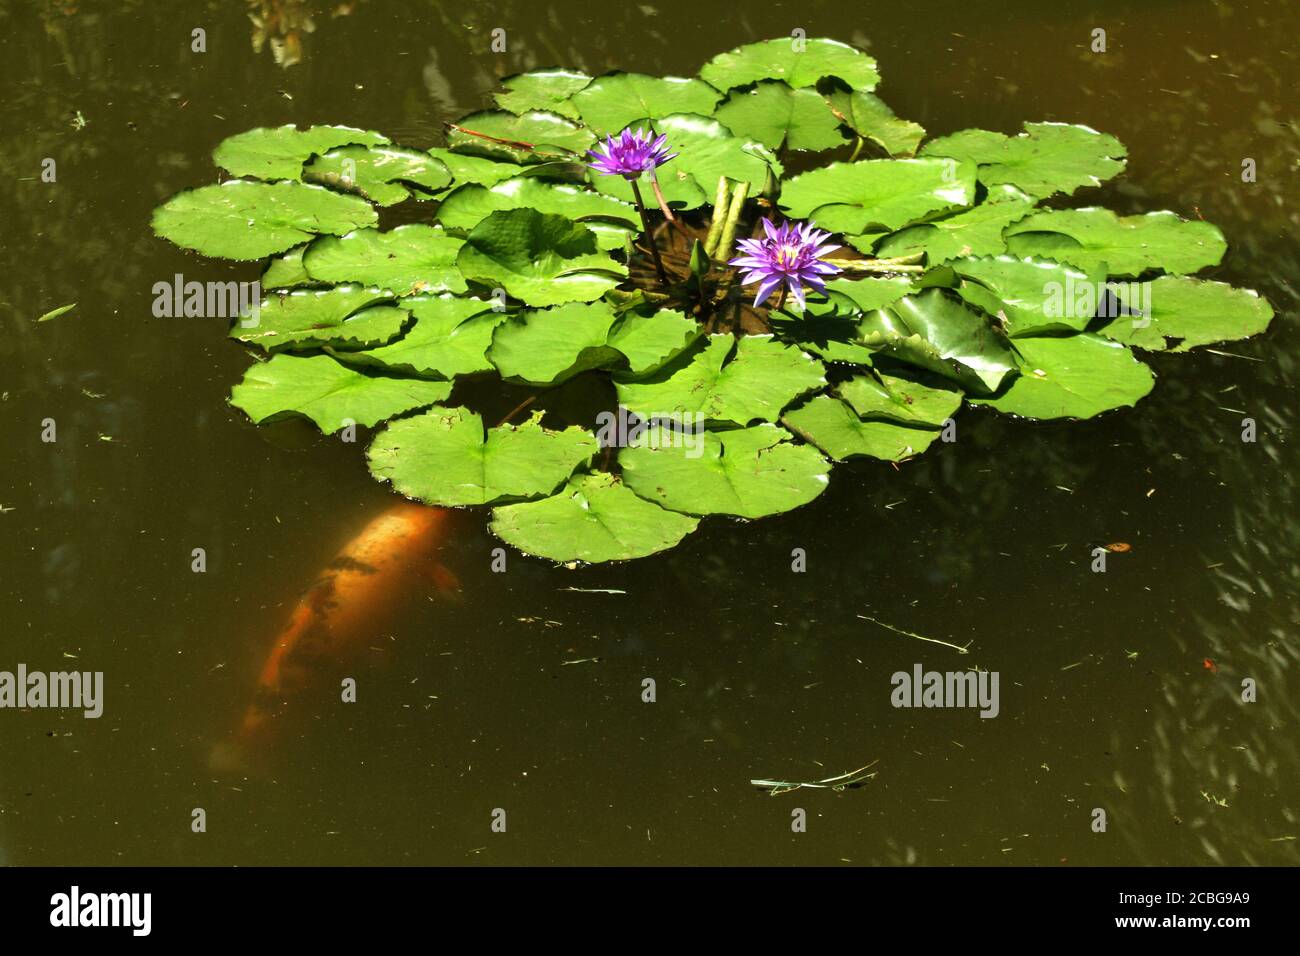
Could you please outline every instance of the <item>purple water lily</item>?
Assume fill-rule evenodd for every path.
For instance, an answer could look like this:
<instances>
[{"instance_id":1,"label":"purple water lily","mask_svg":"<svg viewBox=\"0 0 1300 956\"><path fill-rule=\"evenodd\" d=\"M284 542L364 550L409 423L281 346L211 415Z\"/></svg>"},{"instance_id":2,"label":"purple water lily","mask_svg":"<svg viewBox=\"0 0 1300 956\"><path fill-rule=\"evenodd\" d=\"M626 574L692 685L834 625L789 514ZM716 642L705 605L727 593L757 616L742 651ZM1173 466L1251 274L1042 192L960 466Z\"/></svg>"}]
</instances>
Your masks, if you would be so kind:
<instances>
[{"instance_id":1,"label":"purple water lily","mask_svg":"<svg viewBox=\"0 0 1300 956\"><path fill-rule=\"evenodd\" d=\"M802 310L805 306L804 284L818 292L824 292L824 277L840 273L840 268L818 258L841 247L825 244L831 234L815 229L812 223L787 222L777 228L769 218L763 218L762 223L766 238L739 240L737 249L746 254L733 259L728 263L743 268L742 284L759 283L754 306L760 306L779 286L786 286Z\"/></svg>"},{"instance_id":2,"label":"purple water lily","mask_svg":"<svg viewBox=\"0 0 1300 956\"><path fill-rule=\"evenodd\" d=\"M674 158L679 154L666 152L666 134L652 139L651 135L640 129L633 131L629 128L622 131L618 137L608 136L605 143L587 153L594 160L587 165L604 175L620 175L629 180L634 180L647 170L652 170Z\"/></svg>"}]
</instances>

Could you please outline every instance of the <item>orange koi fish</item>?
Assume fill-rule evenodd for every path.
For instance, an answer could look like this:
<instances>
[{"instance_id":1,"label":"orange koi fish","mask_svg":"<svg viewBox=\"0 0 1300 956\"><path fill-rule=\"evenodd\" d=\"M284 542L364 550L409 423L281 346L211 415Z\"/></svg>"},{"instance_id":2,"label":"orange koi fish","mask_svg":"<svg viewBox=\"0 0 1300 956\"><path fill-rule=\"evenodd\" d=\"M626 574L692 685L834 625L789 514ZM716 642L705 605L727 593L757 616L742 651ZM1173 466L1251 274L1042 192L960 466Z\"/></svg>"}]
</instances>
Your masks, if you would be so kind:
<instances>
[{"instance_id":1,"label":"orange koi fish","mask_svg":"<svg viewBox=\"0 0 1300 956\"><path fill-rule=\"evenodd\" d=\"M436 559L436 549L456 516L450 510L403 502L378 516L334 558L296 605L286 628L277 637L262 668L254 697L232 740L217 745L209 762L215 771L239 769L256 744L271 736L281 721L284 703L311 687L322 670L344 663L374 633L377 625L408 596L427 590L430 579L441 592L459 590L459 583L454 574Z\"/></svg>"}]
</instances>

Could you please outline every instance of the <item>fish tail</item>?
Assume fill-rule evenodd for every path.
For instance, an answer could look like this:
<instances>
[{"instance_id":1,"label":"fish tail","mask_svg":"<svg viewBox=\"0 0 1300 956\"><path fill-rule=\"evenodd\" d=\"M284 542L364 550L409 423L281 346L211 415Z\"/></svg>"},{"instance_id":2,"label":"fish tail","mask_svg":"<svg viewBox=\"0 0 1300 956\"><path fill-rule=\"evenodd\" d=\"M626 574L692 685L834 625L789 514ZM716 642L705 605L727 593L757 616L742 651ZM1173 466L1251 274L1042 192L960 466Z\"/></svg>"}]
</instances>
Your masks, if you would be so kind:
<instances>
[{"instance_id":1,"label":"fish tail","mask_svg":"<svg viewBox=\"0 0 1300 956\"><path fill-rule=\"evenodd\" d=\"M240 740L249 740L262 730L280 698L284 676L283 669L285 660L297 645L303 635L317 620L317 610L305 600L296 606L289 624L277 638L259 676L253 700L243 715L237 734Z\"/></svg>"}]
</instances>

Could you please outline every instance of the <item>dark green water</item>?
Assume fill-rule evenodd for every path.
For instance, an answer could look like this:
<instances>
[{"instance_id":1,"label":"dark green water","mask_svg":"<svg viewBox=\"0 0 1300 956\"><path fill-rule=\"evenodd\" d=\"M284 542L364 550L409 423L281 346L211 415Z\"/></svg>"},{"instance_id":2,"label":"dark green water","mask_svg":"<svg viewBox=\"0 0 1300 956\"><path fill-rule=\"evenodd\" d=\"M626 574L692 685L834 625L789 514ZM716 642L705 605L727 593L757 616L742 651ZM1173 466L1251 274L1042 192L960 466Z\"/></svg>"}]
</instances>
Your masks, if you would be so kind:
<instances>
[{"instance_id":1,"label":"dark green water","mask_svg":"<svg viewBox=\"0 0 1300 956\"><path fill-rule=\"evenodd\" d=\"M1286 864L1300 860L1296 389L1300 284L1297 5L1281 2L1099 3L1088 14L1064 5L1020 2L543 4L360 0L342 17L320 4L297 66L253 50L244 2L8 2L0 4L4 176L0 183L0 435L0 668L103 670L106 713L97 721L63 710L0 711L0 861L17 864L558 863ZM442 553L465 583L459 607L422 594L356 664L360 702L342 706L328 687L255 776L213 776L206 754L246 706L260 662L301 592L343 543L394 499L366 473L360 450L292 424L256 429L225 400L248 361L218 320L154 319L152 285L161 280L256 279L255 267L191 257L150 234L150 211L175 191L216 180L209 153L221 138L253 126L332 121L381 130L412 147L438 144L441 124L483 104L498 77L545 65L689 75L717 51L798 28L867 46L880 63L885 100L936 135L971 126L1013 131L1027 118L1085 122L1129 145L1129 175L1081 200L1131 212L1171 208L1220 224L1232 248L1212 277L1260 289L1280 313L1266 336L1212 353L1152 357L1158 387L1138 408L1086 423L1033 425L967 409L956 441L898 468L875 462L836 467L829 492L801 511L750 525L712 519L672 553L622 566L568 571L512 555L506 575L489 571L493 540L475 513ZM918 663L940 671L975 666L1001 673L1001 715L985 721L969 710L894 710L889 675ZM876 776L859 790L764 796L750 778L818 779L875 762ZM972 648L969 657L874 626L857 615ZM1133 546L1093 574L1090 549L1118 540ZM37 326L38 314L76 300L73 313ZM1089 52L1092 28L1107 30L1109 53ZM793 547L808 550L808 573L790 572ZM1258 183L1240 182L1242 158L1258 161ZM208 551L208 573L191 573L192 548ZM508 53L489 52L492 29L506 29ZM508 811L508 833L489 831L494 807ZM792 809L807 809L808 833L791 833ZM207 30L207 54L190 52L193 28ZM1240 441L1244 416L1258 421L1259 441ZM644 677L657 680L658 703L640 702ZM57 160L57 183L39 181L43 158ZM194 807L207 811L207 833L190 832ZM1245 677L1258 682L1257 703L1239 700ZM56 419L58 442L40 441L43 419ZM1096 807L1108 812L1106 833L1090 829Z\"/></svg>"}]
</instances>

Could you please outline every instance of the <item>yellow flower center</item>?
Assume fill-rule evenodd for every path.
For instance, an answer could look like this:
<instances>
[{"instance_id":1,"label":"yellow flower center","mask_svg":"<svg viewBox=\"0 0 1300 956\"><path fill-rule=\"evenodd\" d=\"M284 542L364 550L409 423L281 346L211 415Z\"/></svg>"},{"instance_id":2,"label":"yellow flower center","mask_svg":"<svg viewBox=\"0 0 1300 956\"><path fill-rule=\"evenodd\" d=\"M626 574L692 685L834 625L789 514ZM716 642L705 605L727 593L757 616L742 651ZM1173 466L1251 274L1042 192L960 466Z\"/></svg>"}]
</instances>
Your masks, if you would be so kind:
<instances>
[{"instance_id":1,"label":"yellow flower center","mask_svg":"<svg viewBox=\"0 0 1300 956\"><path fill-rule=\"evenodd\" d=\"M797 260L799 253L799 247L786 244L779 247L776 251L774 258L776 265L782 269L787 269L794 265Z\"/></svg>"}]
</instances>

